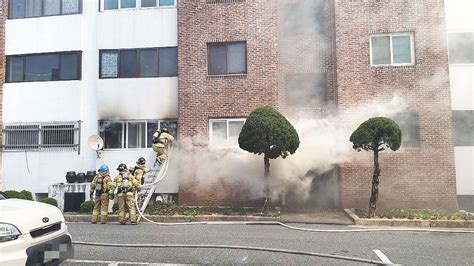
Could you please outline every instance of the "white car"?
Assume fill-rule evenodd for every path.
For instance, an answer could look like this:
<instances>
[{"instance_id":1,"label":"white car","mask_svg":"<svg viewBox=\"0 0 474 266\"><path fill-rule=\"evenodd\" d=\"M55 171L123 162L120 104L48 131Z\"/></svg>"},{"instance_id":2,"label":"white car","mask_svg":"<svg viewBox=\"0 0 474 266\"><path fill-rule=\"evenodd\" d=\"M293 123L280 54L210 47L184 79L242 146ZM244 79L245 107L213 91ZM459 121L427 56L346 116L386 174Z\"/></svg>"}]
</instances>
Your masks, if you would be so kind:
<instances>
[{"instance_id":1,"label":"white car","mask_svg":"<svg viewBox=\"0 0 474 266\"><path fill-rule=\"evenodd\" d=\"M17 199L9 199L0 191L0 265L29 265L58 264L62 261L73 256L73 250L71 236L68 232L63 215L57 207L48 204L32 201Z\"/></svg>"}]
</instances>

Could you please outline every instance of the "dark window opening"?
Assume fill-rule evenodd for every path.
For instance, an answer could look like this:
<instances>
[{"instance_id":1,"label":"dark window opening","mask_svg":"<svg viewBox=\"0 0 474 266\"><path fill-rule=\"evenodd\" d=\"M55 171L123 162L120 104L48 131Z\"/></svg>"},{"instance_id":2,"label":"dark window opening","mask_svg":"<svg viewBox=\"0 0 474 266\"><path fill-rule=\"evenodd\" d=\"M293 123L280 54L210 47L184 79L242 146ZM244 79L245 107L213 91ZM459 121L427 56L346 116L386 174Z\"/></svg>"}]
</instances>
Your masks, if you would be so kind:
<instances>
[{"instance_id":1,"label":"dark window opening","mask_svg":"<svg viewBox=\"0 0 474 266\"><path fill-rule=\"evenodd\" d=\"M208 44L208 71L209 75L232 74L239 74L246 73L246 42L233 42L231 43L216 43Z\"/></svg>"},{"instance_id":2,"label":"dark window opening","mask_svg":"<svg viewBox=\"0 0 474 266\"><path fill-rule=\"evenodd\" d=\"M115 50L100 50L100 78L127 78L150 77L170 77L178 75L177 62L177 47L167 47L163 48L151 48L137 49Z\"/></svg>"},{"instance_id":3,"label":"dark window opening","mask_svg":"<svg viewBox=\"0 0 474 266\"><path fill-rule=\"evenodd\" d=\"M284 35L292 36L301 34L308 35L316 35L325 34L328 30L328 24L325 19L326 9L326 1L322 0L318 0L314 1L293 1L282 4L282 20L281 29Z\"/></svg>"},{"instance_id":4,"label":"dark window opening","mask_svg":"<svg viewBox=\"0 0 474 266\"><path fill-rule=\"evenodd\" d=\"M309 73L307 74L291 74L287 75L286 82L286 88L287 104L288 106L308 108L309 107L317 107L323 105L327 103L327 92L326 75L323 73Z\"/></svg>"},{"instance_id":5,"label":"dark window opening","mask_svg":"<svg viewBox=\"0 0 474 266\"><path fill-rule=\"evenodd\" d=\"M80 5L81 7L81 0L9 0L9 19L28 18L34 17L51 16L59 15L78 14L81 12Z\"/></svg>"},{"instance_id":6,"label":"dark window opening","mask_svg":"<svg viewBox=\"0 0 474 266\"><path fill-rule=\"evenodd\" d=\"M449 60L451 64L470 64L474 63L474 32L464 32L462 33L449 33L448 37L449 41Z\"/></svg>"},{"instance_id":7,"label":"dark window opening","mask_svg":"<svg viewBox=\"0 0 474 266\"><path fill-rule=\"evenodd\" d=\"M419 114L414 112L406 112L404 113L399 113L395 115L394 120L399 126L401 130L402 134L402 146L407 147L420 147L421 145L420 129L419 120Z\"/></svg>"},{"instance_id":8,"label":"dark window opening","mask_svg":"<svg viewBox=\"0 0 474 266\"><path fill-rule=\"evenodd\" d=\"M81 67L80 52L62 52L60 53L34 54L26 55L17 55L7 56L7 69L6 82L21 82L44 81L73 80L79 80L81 75L80 76Z\"/></svg>"},{"instance_id":9,"label":"dark window opening","mask_svg":"<svg viewBox=\"0 0 474 266\"><path fill-rule=\"evenodd\" d=\"M454 146L474 146L474 110L456 110L452 112L453 118L454 140Z\"/></svg>"}]
</instances>

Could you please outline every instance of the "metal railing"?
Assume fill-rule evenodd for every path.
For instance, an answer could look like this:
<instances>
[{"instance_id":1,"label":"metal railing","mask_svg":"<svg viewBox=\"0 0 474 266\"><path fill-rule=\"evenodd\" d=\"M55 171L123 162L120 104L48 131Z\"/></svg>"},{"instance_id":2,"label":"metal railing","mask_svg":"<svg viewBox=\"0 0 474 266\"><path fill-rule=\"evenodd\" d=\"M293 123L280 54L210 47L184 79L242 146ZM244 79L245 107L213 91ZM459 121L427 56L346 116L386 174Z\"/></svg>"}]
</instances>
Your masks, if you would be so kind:
<instances>
[{"instance_id":1,"label":"metal railing","mask_svg":"<svg viewBox=\"0 0 474 266\"><path fill-rule=\"evenodd\" d=\"M8 123L4 125L3 132L4 136L3 141L3 151L77 151L79 154L80 144L80 121L73 121L71 122L53 122L31 123Z\"/></svg>"}]
</instances>

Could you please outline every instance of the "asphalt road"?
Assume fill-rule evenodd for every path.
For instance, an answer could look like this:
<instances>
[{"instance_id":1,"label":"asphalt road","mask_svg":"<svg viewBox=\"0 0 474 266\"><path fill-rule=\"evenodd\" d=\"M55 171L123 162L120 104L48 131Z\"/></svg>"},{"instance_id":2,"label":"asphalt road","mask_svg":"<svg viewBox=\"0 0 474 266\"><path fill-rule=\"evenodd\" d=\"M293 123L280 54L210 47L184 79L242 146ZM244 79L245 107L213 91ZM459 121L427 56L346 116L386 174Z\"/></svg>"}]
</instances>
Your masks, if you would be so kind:
<instances>
[{"instance_id":1,"label":"asphalt road","mask_svg":"<svg viewBox=\"0 0 474 266\"><path fill-rule=\"evenodd\" d=\"M149 224L122 226L116 224L94 225L87 223L69 223L68 227L74 241L80 241L125 244L145 243L150 244L207 244L253 246L272 248L297 250L311 252L339 255L381 261L373 250L380 250L392 263L411 265L474 265L474 234L455 234L424 232L368 232L346 233L323 233L296 231L273 225L220 225L160 226ZM140 248L102 247L75 245L75 261L63 263L66 265L89 265L78 261L87 260L94 264L98 261L140 262L182 264L288 264L357 265L364 264L340 260L289 254L282 254L258 251L219 249L163 248ZM321 225L292 224L296 226L325 229L347 229L352 227Z\"/></svg>"}]
</instances>

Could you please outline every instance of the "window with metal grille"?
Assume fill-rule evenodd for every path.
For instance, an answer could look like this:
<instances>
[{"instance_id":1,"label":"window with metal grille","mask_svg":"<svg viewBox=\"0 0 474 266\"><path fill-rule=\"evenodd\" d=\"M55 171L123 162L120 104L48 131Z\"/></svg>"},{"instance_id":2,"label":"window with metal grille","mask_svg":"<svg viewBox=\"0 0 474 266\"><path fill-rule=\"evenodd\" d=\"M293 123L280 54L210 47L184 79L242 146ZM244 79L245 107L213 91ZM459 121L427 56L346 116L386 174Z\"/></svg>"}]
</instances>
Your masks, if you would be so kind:
<instances>
[{"instance_id":1,"label":"window with metal grille","mask_svg":"<svg viewBox=\"0 0 474 266\"><path fill-rule=\"evenodd\" d=\"M79 142L80 126L78 121L76 122L65 122L43 123L28 123L6 124L4 128L4 147L5 151L32 150L55 150L60 149L64 150L79 151Z\"/></svg>"}]
</instances>

